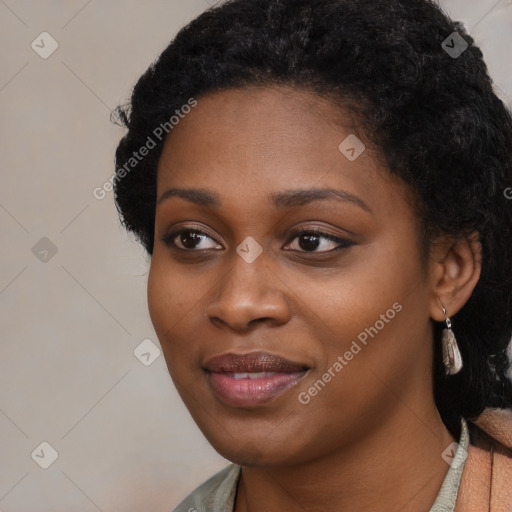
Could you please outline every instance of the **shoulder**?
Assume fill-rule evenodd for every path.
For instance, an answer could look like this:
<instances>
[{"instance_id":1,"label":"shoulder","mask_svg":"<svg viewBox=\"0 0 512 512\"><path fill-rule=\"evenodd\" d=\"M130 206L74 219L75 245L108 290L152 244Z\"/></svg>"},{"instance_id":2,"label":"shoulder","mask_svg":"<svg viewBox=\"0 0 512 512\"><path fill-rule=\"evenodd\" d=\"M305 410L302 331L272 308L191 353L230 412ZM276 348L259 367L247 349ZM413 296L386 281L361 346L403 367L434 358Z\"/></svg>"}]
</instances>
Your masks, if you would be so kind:
<instances>
[{"instance_id":1,"label":"shoulder","mask_svg":"<svg viewBox=\"0 0 512 512\"><path fill-rule=\"evenodd\" d=\"M182 501L172 512L232 512L238 479L240 472L240 467L231 463L230 465L220 471L211 477L199 486Z\"/></svg>"},{"instance_id":2,"label":"shoulder","mask_svg":"<svg viewBox=\"0 0 512 512\"><path fill-rule=\"evenodd\" d=\"M512 479L512 411L487 411L474 422L468 422L470 434L470 443L458 495L456 510L489 510L493 512L502 512L512 510L512 487L510 483Z\"/></svg>"}]
</instances>

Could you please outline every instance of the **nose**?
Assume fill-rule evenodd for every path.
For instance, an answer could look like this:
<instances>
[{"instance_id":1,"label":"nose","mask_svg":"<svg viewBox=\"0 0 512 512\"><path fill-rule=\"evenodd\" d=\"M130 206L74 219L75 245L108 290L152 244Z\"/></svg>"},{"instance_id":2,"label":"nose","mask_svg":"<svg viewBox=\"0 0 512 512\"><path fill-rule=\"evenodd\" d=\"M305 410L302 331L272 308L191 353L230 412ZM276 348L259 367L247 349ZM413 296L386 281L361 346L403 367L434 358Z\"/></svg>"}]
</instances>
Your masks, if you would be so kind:
<instances>
[{"instance_id":1,"label":"nose","mask_svg":"<svg viewBox=\"0 0 512 512\"><path fill-rule=\"evenodd\" d=\"M289 321L291 317L290 307L285 292L288 288L276 273L276 269L272 269L264 251L255 261L248 263L237 254L234 254L232 267L221 280L213 297L205 308L205 315L216 327L228 327L236 331L248 331L256 325L262 322L266 322L270 325L282 325Z\"/></svg>"}]
</instances>

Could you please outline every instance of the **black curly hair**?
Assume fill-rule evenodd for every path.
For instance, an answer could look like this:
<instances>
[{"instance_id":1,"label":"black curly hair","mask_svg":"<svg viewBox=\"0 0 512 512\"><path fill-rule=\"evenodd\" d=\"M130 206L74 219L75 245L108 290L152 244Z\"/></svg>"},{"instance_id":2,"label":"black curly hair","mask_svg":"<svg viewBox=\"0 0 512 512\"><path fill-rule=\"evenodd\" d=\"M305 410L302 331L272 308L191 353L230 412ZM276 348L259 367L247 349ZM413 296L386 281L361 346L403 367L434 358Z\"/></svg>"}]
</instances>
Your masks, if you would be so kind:
<instances>
[{"instance_id":1,"label":"black curly hair","mask_svg":"<svg viewBox=\"0 0 512 512\"><path fill-rule=\"evenodd\" d=\"M153 250L157 167L165 137L156 141L156 146L127 173L126 163L161 123L165 123L190 100L214 91L253 86L284 85L303 88L329 98L356 114L363 132L380 153L389 171L407 183L415 197L423 250L427 254L434 236L441 233L464 238L476 230L482 246L482 272L473 294L452 321L465 365L459 375L444 376L440 337L443 324L434 321L434 399L444 421L452 430L461 416L473 420L487 407L512 407L512 384L506 377L508 362L506 352L512 333L512 203L503 192L512 185L512 117L495 93L481 52L461 24L450 19L432 0L229 0L202 13L182 30L135 84L130 103L115 110L121 122L129 129L116 150L115 200L123 226L134 233L150 256ZM454 31L460 55L446 50L455 46Z\"/></svg>"}]
</instances>

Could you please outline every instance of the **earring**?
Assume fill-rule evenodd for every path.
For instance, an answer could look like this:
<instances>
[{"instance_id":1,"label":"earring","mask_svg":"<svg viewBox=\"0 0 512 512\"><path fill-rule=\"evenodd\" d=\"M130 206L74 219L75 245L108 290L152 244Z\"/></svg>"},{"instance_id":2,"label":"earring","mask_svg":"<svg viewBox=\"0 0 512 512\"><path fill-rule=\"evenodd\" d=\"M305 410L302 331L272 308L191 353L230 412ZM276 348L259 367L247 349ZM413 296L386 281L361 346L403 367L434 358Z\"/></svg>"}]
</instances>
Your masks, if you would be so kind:
<instances>
[{"instance_id":1,"label":"earring","mask_svg":"<svg viewBox=\"0 0 512 512\"><path fill-rule=\"evenodd\" d=\"M456 374L461 370L463 365L462 358L455 336L451 328L451 319L446 315L446 310L443 306L442 308L445 318L446 327L442 332L442 340L443 360L446 372L446 375L452 375Z\"/></svg>"}]
</instances>

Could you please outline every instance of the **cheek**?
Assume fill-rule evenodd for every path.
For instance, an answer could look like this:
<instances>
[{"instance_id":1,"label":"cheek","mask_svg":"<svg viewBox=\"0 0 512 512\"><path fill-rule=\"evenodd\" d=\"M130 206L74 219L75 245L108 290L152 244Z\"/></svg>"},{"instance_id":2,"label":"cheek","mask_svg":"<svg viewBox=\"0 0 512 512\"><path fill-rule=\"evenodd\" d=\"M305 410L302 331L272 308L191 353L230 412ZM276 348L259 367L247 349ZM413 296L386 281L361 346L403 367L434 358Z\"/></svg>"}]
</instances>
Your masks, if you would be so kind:
<instances>
[{"instance_id":1,"label":"cheek","mask_svg":"<svg viewBox=\"0 0 512 512\"><path fill-rule=\"evenodd\" d=\"M164 273L162 267L158 262L158 258L153 255L148 277L147 296L149 313L155 330L160 338L160 333L165 329L166 325L172 318L174 309L170 307L172 300L172 294L169 287L168 279Z\"/></svg>"},{"instance_id":2,"label":"cheek","mask_svg":"<svg viewBox=\"0 0 512 512\"><path fill-rule=\"evenodd\" d=\"M180 340L190 318L197 315L197 311L193 308L199 308L198 300L200 291L196 287L192 286L180 271L168 264L157 254L153 254L148 279L147 292L148 306L150 317L159 340L165 353L170 353L171 349L175 349Z\"/></svg>"},{"instance_id":3,"label":"cheek","mask_svg":"<svg viewBox=\"0 0 512 512\"><path fill-rule=\"evenodd\" d=\"M317 297L327 297L317 302L316 309L322 312L320 316L329 329L328 343L323 346L327 353L328 367L332 366L339 355L349 361L343 373L358 382L368 376L368 366L392 375L414 355L414 351L422 349L423 335L428 329L428 292L415 247L406 243L406 238L400 243L396 240L380 244L373 249L364 252L365 256L350 266L350 270L340 275L329 286L329 293L320 290ZM312 283L311 289L316 289Z\"/></svg>"},{"instance_id":4,"label":"cheek","mask_svg":"<svg viewBox=\"0 0 512 512\"><path fill-rule=\"evenodd\" d=\"M343 338L355 337L361 332L378 322L377 327L382 330L382 321L386 327L392 322L396 312L393 308L394 303L404 301L411 289L412 283L419 280L418 270L414 260L414 254L409 258L403 258L399 250L392 247L377 244L372 248L360 252L357 261L353 262L347 270L339 274L329 287L329 295L323 290L318 290L318 297L327 297L320 302L321 310L335 326L334 331L342 334ZM382 314L385 318L381 319Z\"/></svg>"}]
</instances>

